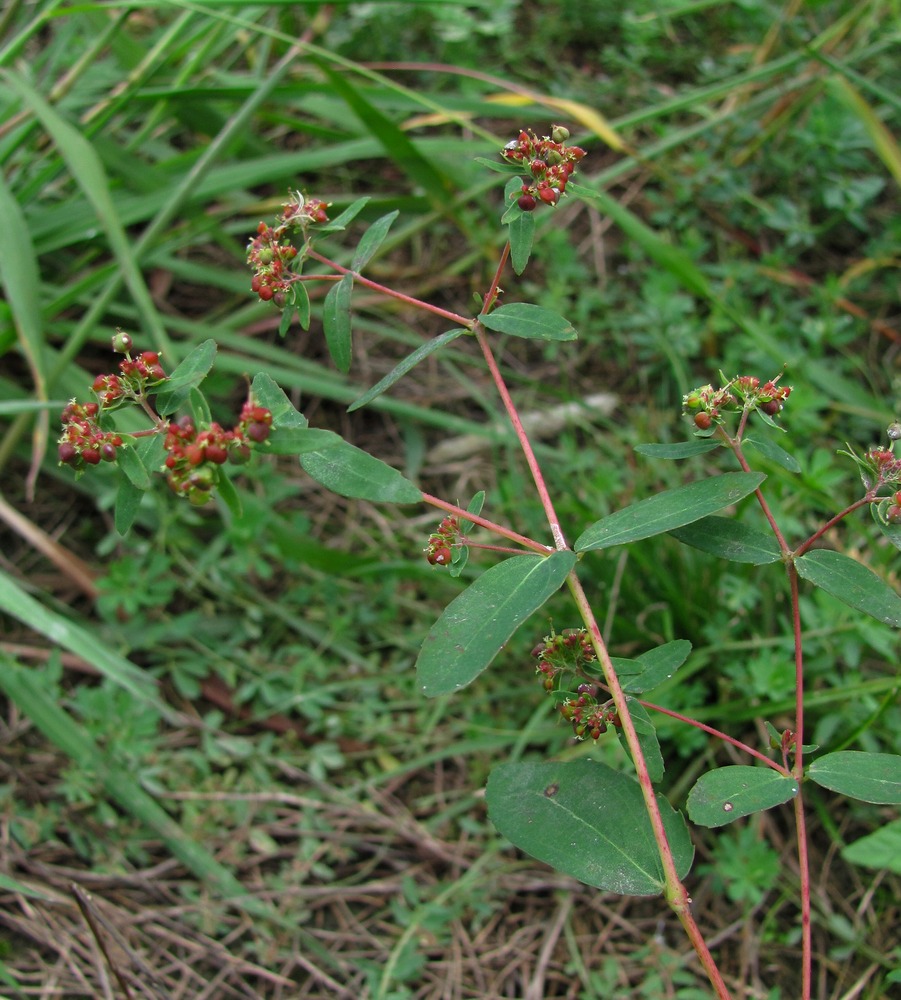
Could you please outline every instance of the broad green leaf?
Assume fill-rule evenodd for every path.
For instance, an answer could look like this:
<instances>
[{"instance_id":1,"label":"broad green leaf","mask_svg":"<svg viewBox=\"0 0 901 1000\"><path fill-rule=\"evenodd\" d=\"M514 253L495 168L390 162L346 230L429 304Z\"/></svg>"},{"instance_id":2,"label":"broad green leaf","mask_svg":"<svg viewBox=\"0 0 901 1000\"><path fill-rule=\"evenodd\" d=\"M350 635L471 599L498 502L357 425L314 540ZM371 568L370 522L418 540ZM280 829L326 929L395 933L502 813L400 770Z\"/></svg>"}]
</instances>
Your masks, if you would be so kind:
<instances>
[{"instance_id":1,"label":"broad green leaf","mask_svg":"<svg viewBox=\"0 0 901 1000\"><path fill-rule=\"evenodd\" d=\"M665 880L660 857L639 785L629 776L592 759L563 762L516 762L499 765L491 771L486 792L490 818L501 834L520 849L548 865L591 886L625 895L657 895L664 890ZM656 796L675 861L677 875L683 879L692 867L693 847L683 818L662 795Z\"/></svg>"},{"instance_id":2,"label":"broad green leaf","mask_svg":"<svg viewBox=\"0 0 901 1000\"><path fill-rule=\"evenodd\" d=\"M317 225L315 232L320 233L344 230L348 224L356 218L370 200L370 196L364 196L357 199L353 202L343 211L337 216L325 224Z\"/></svg>"},{"instance_id":3,"label":"broad green leaf","mask_svg":"<svg viewBox=\"0 0 901 1000\"><path fill-rule=\"evenodd\" d=\"M652 782L658 782L663 778L665 767L655 728L645 708L636 699L629 697L627 701L629 705L629 709L649 775ZM624 730L620 727L616 727L616 734L626 753L632 756Z\"/></svg>"},{"instance_id":4,"label":"broad green leaf","mask_svg":"<svg viewBox=\"0 0 901 1000\"><path fill-rule=\"evenodd\" d=\"M273 430L266 442L266 451L274 454L291 455L298 455L321 451L338 446L342 443L342 438L336 433L323 429L318 429L307 427L282 427Z\"/></svg>"},{"instance_id":5,"label":"broad green leaf","mask_svg":"<svg viewBox=\"0 0 901 1000\"><path fill-rule=\"evenodd\" d=\"M860 866L875 869L887 869L901 876L901 819L896 819L870 834L846 846L841 852L842 857L847 861Z\"/></svg>"},{"instance_id":6,"label":"broad green leaf","mask_svg":"<svg viewBox=\"0 0 901 1000\"><path fill-rule=\"evenodd\" d=\"M189 399L192 390L202 382L212 367L216 356L217 346L215 340L209 339L194 348L182 362L170 374L166 382L162 383L154 398L154 404L158 413L164 416L171 415Z\"/></svg>"},{"instance_id":7,"label":"broad green leaf","mask_svg":"<svg viewBox=\"0 0 901 1000\"><path fill-rule=\"evenodd\" d=\"M642 539L667 532L698 520L726 506L736 503L755 490L766 477L761 473L731 472L663 492L609 515L587 528L573 546L576 552L599 549Z\"/></svg>"},{"instance_id":8,"label":"broad green leaf","mask_svg":"<svg viewBox=\"0 0 901 1000\"><path fill-rule=\"evenodd\" d=\"M822 589L844 603L885 623L897 627L901 626L901 597L884 581L871 570L852 558L831 550L815 549L795 559L795 565L800 576Z\"/></svg>"},{"instance_id":9,"label":"broad green leaf","mask_svg":"<svg viewBox=\"0 0 901 1000\"><path fill-rule=\"evenodd\" d=\"M0 609L49 639L57 646L70 651L91 664L104 676L139 699L153 705L163 712L169 712L160 701L155 681L145 672L104 644L94 631L89 631L44 606L24 591L0 569Z\"/></svg>"},{"instance_id":10,"label":"broad green leaf","mask_svg":"<svg viewBox=\"0 0 901 1000\"><path fill-rule=\"evenodd\" d=\"M413 503L422 501L422 492L398 471L380 460L346 442L323 450L301 455L300 464L310 476L331 491L345 497L364 499L376 502Z\"/></svg>"},{"instance_id":11,"label":"broad green leaf","mask_svg":"<svg viewBox=\"0 0 901 1000\"><path fill-rule=\"evenodd\" d=\"M368 228L361 238L354 255L351 266L351 271L360 272L377 252L387 236L389 229L399 214L399 210L395 210L376 221Z\"/></svg>"},{"instance_id":12,"label":"broad green leaf","mask_svg":"<svg viewBox=\"0 0 901 1000\"><path fill-rule=\"evenodd\" d=\"M651 443L635 446L634 451L647 457L662 459L680 459L694 457L717 449L722 446L720 442L697 440L673 443Z\"/></svg>"},{"instance_id":13,"label":"broad green leaf","mask_svg":"<svg viewBox=\"0 0 901 1000\"><path fill-rule=\"evenodd\" d=\"M348 408L348 412L361 408L383 393L426 357L439 350L454 340L471 331L461 328L451 330L429 340L401 362L375 385L351 404Z\"/></svg>"},{"instance_id":14,"label":"broad green leaf","mask_svg":"<svg viewBox=\"0 0 901 1000\"><path fill-rule=\"evenodd\" d=\"M265 371L256 375L251 384L251 397L255 404L268 409L272 415L272 422L273 432L284 429L296 429L308 427L308 421L296 408L282 388Z\"/></svg>"},{"instance_id":15,"label":"broad green leaf","mask_svg":"<svg viewBox=\"0 0 901 1000\"><path fill-rule=\"evenodd\" d=\"M798 791L797 782L772 768L737 765L719 768L701 775L688 795L687 808L690 819L697 824L711 828L726 825L741 817L779 805L794 797Z\"/></svg>"},{"instance_id":16,"label":"broad green leaf","mask_svg":"<svg viewBox=\"0 0 901 1000\"><path fill-rule=\"evenodd\" d=\"M597 206L602 213L608 216L658 264L677 277L684 287L699 297L712 298L712 291L705 276L685 253L663 239L636 216L604 191L591 189L572 182L567 187L567 191Z\"/></svg>"},{"instance_id":17,"label":"broad green leaf","mask_svg":"<svg viewBox=\"0 0 901 1000\"><path fill-rule=\"evenodd\" d=\"M118 484L114 510L114 522L116 531L122 536L126 535L132 526L139 510L145 491L138 487L126 477L121 477Z\"/></svg>"},{"instance_id":18,"label":"broad green leaf","mask_svg":"<svg viewBox=\"0 0 901 1000\"><path fill-rule=\"evenodd\" d=\"M901 804L901 755L882 753L854 751L840 751L827 754L812 762L807 770L807 776L821 786L855 799L877 804Z\"/></svg>"},{"instance_id":19,"label":"broad green leaf","mask_svg":"<svg viewBox=\"0 0 901 1000\"><path fill-rule=\"evenodd\" d=\"M150 473L142 460L139 450L132 442L138 439L132 439L123 441L123 445L117 449L116 463L131 483L141 491L147 491L152 487Z\"/></svg>"},{"instance_id":20,"label":"broad green leaf","mask_svg":"<svg viewBox=\"0 0 901 1000\"><path fill-rule=\"evenodd\" d=\"M648 691L670 679L687 658L693 645L687 640L674 640L649 650L632 659L613 657L612 661L624 690L629 693L640 693Z\"/></svg>"},{"instance_id":21,"label":"broad green leaf","mask_svg":"<svg viewBox=\"0 0 901 1000\"><path fill-rule=\"evenodd\" d=\"M680 541L701 550L731 561L760 565L775 562L781 558L781 552L774 536L766 531L743 523L731 518L713 515L671 531L672 535Z\"/></svg>"},{"instance_id":22,"label":"broad green leaf","mask_svg":"<svg viewBox=\"0 0 901 1000\"><path fill-rule=\"evenodd\" d=\"M428 633L417 660L417 676L424 694L431 697L456 691L468 684L488 666L521 624L559 589L577 559L571 551L558 551L547 557L525 555L512 557L492 567L454 599Z\"/></svg>"},{"instance_id":23,"label":"broad green leaf","mask_svg":"<svg viewBox=\"0 0 901 1000\"><path fill-rule=\"evenodd\" d=\"M352 349L351 324L351 300L353 284L353 275L345 274L337 283L333 284L326 296L323 305L322 321L327 347L338 370L346 374L350 369Z\"/></svg>"},{"instance_id":24,"label":"broad green leaf","mask_svg":"<svg viewBox=\"0 0 901 1000\"><path fill-rule=\"evenodd\" d=\"M484 327L494 331L529 339L538 339L558 341L568 341L577 339L576 331L568 321L554 312L530 303L513 303L501 307L487 314L482 314L478 318Z\"/></svg>"},{"instance_id":25,"label":"broad green leaf","mask_svg":"<svg viewBox=\"0 0 901 1000\"><path fill-rule=\"evenodd\" d=\"M524 212L510 221L508 228L508 236L510 244L510 257L512 266L516 275L521 275L526 268L531 253L535 231L535 221L533 212Z\"/></svg>"},{"instance_id":26,"label":"broad green leaf","mask_svg":"<svg viewBox=\"0 0 901 1000\"><path fill-rule=\"evenodd\" d=\"M756 450L764 457L788 471L796 474L801 472L801 466L795 457L773 442L765 438L758 438L750 436L743 438L744 444Z\"/></svg>"}]
</instances>

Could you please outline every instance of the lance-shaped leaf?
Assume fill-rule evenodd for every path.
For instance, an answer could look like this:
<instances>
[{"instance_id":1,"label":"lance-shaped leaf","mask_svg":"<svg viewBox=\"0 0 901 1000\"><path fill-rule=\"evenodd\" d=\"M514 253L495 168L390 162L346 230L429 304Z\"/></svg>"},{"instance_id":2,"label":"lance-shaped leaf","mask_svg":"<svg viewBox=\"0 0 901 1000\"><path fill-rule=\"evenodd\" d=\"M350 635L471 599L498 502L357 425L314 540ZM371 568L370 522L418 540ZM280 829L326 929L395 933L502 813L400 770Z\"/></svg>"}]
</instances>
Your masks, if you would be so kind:
<instances>
[{"instance_id":1,"label":"lance-shaped leaf","mask_svg":"<svg viewBox=\"0 0 901 1000\"><path fill-rule=\"evenodd\" d=\"M664 891L665 876L640 787L631 777L593 760L560 762L519 762L502 764L491 772L486 790L490 818L500 832L517 847L550 866L589 885L624 895L656 895ZM691 868L693 850L684 819L661 794L656 796L679 878L684 878Z\"/></svg>"},{"instance_id":2,"label":"lance-shaped leaf","mask_svg":"<svg viewBox=\"0 0 901 1000\"><path fill-rule=\"evenodd\" d=\"M339 445L300 455L300 464L310 476L328 489L342 496L379 502L400 503L413 503L422 501L422 492L398 471L380 460L342 440Z\"/></svg>"},{"instance_id":3,"label":"lance-shaped leaf","mask_svg":"<svg viewBox=\"0 0 901 1000\"><path fill-rule=\"evenodd\" d=\"M766 458L788 471L796 474L801 472L801 466L795 457L773 442L767 439L748 436L744 438L744 444L753 448Z\"/></svg>"},{"instance_id":4,"label":"lance-shaped leaf","mask_svg":"<svg viewBox=\"0 0 901 1000\"><path fill-rule=\"evenodd\" d=\"M379 249L386 237L391 226L399 214L399 210L395 210L390 213L376 220L364 233L356 249L351 266L351 271L360 272Z\"/></svg>"},{"instance_id":5,"label":"lance-shaped leaf","mask_svg":"<svg viewBox=\"0 0 901 1000\"><path fill-rule=\"evenodd\" d=\"M901 804L901 756L893 754L855 751L840 751L828 754L812 762L807 771L807 776L821 786L859 800L877 804Z\"/></svg>"},{"instance_id":6,"label":"lance-shaped leaf","mask_svg":"<svg viewBox=\"0 0 901 1000\"><path fill-rule=\"evenodd\" d=\"M479 320L485 328L495 331L528 339L539 339L557 341L568 341L577 339L576 331L566 319L547 309L530 303L511 303L486 314L479 315Z\"/></svg>"},{"instance_id":7,"label":"lance-shaped leaf","mask_svg":"<svg viewBox=\"0 0 901 1000\"><path fill-rule=\"evenodd\" d=\"M172 414L187 401L193 391L204 379L212 367L216 356L217 346L214 340L208 339L194 348L169 376L168 380L164 382L155 396L154 404L159 414L165 416Z\"/></svg>"},{"instance_id":8,"label":"lance-shaped leaf","mask_svg":"<svg viewBox=\"0 0 901 1000\"><path fill-rule=\"evenodd\" d=\"M322 318L326 343L331 356L338 370L346 374L350 369L352 349L351 312L351 301L354 275L346 274L331 287L324 300Z\"/></svg>"},{"instance_id":9,"label":"lance-shaped leaf","mask_svg":"<svg viewBox=\"0 0 901 1000\"><path fill-rule=\"evenodd\" d=\"M377 383L351 404L348 408L348 413L364 406L383 393L394 384L416 365L424 359L442 348L454 340L470 331L463 328L451 330L429 340L401 362Z\"/></svg>"},{"instance_id":10,"label":"lance-shaped leaf","mask_svg":"<svg viewBox=\"0 0 901 1000\"><path fill-rule=\"evenodd\" d=\"M850 844L841 851L842 857L853 864L875 869L887 869L901 876L901 818L887 824L874 832Z\"/></svg>"},{"instance_id":11,"label":"lance-shaped leaf","mask_svg":"<svg viewBox=\"0 0 901 1000\"><path fill-rule=\"evenodd\" d=\"M884 581L871 570L849 557L831 550L817 549L806 553L795 560L795 565L800 576L824 590L844 603L877 619L895 627L901 626L901 597Z\"/></svg>"},{"instance_id":12,"label":"lance-shaped leaf","mask_svg":"<svg viewBox=\"0 0 901 1000\"><path fill-rule=\"evenodd\" d=\"M488 570L452 601L427 635L417 661L417 676L423 692L429 697L456 691L469 683L488 666L520 625L558 590L575 563L575 554L570 551L558 551L547 557L522 555L509 558Z\"/></svg>"},{"instance_id":13,"label":"lance-shaped leaf","mask_svg":"<svg viewBox=\"0 0 901 1000\"><path fill-rule=\"evenodd\" d=\"M700 825L713 828L725 825L741 817L770 808L787 801L798 793L798 784L794 779L768 767L755 767L743 765L735 765L716 769L702 775L694 785L687 799L687 808L690 819Z\"/></svg>"},{"instance_id":14,"label":"lance-shaped leaf","mask_svg":"<svg viewBox=\"0 0 901 1000\"><path fill-rule=\"evenodd\" d=\"M254 378L251 384L251 396L257 405L267 408L272 415L272 424L274 429L287 427L296 428L304 428L308 426L308 421L296 408L287 395L275 381L267 373L258 373Z\"/></svg>"},{"instance_id":15,"label":"lance-shaped leaf","mask_svg":"<svg viewBox=\"0 0 901 1000\"><path fill-rule=\"evenodd\" d=\"M639 693L651 690L671 677L687 658L693 645L687 640L675 640L649 650L632 659L613 657L612 661L624 690L629 693Z\"/></svg>"},{"instance_id":16,"label":"lance-shaped leaf","mask_svg":"<svg viewBox=\"0 0 901 1000\"><path fill-rule=\"evenodd\" d=\"M651 781L656 783L662 779L665 769L664 762L657 737L655 728L645 708L636 699L629 697L627 701L638 739ZM620 743L625 751L631 756L631 751L624 731L621 727L617 727L616 732Z\"/></svg>"},{"instance_id":17,"label":"lance-shaped leaf","mask_svg":"<svg viewBox=\"0 0 901 1000\"><path fill-rule=\"evenodd\" d=\"M693 457L715 450L722 446L720 442L700 439L696 439L692 441L671 443L648 443L635 446L634 451L647 457L672 460Z\"/></svg>"},{"instance_id":18,"label":"lance-shaped leaf","mask_svg":"<svg viewBox=\"0 0 901 1000\"><path fill-rule=\"evenodd\" d=\"M283 427L274 429L267 441L265 450L273 454L299 455L323 451L340 445L343 439L337 434L328 430L312 428Z\"/></svg>"},{"instance_id":19,"label":"lance-shaped leaf","mask_svg":"<svg viewBox=\"0 0 901 1000\"><path fill-rule=\"evenodd\" d=\"M751 493L766 477L761 473L732 472L663 492L610 515L588 527L577 540L573 548L578 552L599 549L646 538L667 532L698 520L724 507L735 503Z\"/></svg>"},{"instance_id":20,"label":"lance-shaped leaf","mask_svg":"<svg viewBox=\"0 0 901 1000\"><path fill-rule=\"evenodd\" d=\"M760 565L775 562L781 558L781 552L774 536L760 529L726 517L711 516L673 530L671 534L680 541L698 549L731 561Z\"/></svg>"},{"instance_id":21,"label":"lance-shaped leaf","mask_svg":"<svg viewBox=\"0 0 901 1000\"><path fill-rule=\"evenodd\" d=\"M531 253L534 238L535 228L534 214L530 212L522 212L510 220L508 227L508 236L510 244L510 255L511 263L516 274L522 274L526 267Z\"/></svg>"}]
</instances>

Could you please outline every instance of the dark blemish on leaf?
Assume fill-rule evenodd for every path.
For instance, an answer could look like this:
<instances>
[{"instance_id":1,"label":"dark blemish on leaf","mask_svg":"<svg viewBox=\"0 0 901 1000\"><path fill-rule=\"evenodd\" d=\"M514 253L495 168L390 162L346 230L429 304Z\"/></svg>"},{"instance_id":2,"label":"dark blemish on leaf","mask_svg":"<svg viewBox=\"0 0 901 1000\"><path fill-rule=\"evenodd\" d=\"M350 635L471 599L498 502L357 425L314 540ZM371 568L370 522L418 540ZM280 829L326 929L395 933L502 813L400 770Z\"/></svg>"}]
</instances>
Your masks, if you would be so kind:
<instances>
[{"instance_id":1,"label":"dark blemish on leaf","mask_svg":"<svg viewBox=\"0 0 901 1000\"><path fill-rule=\"evenodd\" d=\"M554 782L546 787L544 791L544 795L549 798L553 798L558 793L559 789L559 783Z\"/></svg>"}]
</instances>

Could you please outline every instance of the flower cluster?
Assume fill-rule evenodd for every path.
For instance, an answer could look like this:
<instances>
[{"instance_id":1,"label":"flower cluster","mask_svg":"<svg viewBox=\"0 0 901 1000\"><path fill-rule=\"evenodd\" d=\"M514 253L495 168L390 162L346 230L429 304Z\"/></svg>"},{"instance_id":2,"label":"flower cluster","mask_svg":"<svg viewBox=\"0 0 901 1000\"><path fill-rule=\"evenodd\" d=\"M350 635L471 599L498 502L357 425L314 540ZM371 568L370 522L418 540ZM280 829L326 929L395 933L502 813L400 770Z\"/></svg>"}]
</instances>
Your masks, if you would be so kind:
<instances>
[{"instance_id":1,"label":"flower cluster","mask_svg":"<svg viewBox=\"0 0 901 1000\"><path fill-rule=\"evenodd\" d=\"M247 262L253 269L254 274L251 283L251 288L263 301L273 301L280 307L285 304L287 291L296 276L290 269L300 251L291 243L290 231L298 231L304 234L310 225L328 222L327 204L317 199L306 199L298 192L294 197L283 205L283 210L274 227L264 222L259 223L256 236L250 240L247 250Z\"/></svg>"},{"instance_id":2,"label":"flower cluster","mask_svg":"<svg viewBox=\"0 0 901 1000\"><path fill-rule=\"evenodd\" d=\"M692 419L700 432L710 431L714 424L722 422L722 413L728 411L741 411L748 412L756 410L769 420L781 411L792 390L791 386L781 386L777 384L781 375L763 383L755 376L736 376L724 386L716 389L710 384L697 388L683 397L683 409Z\"/></svg>"},{"instance_id":3,"label":"flower cluster","mask_svg":"<svg viewBox=\"0 0 901 1000\"><path fill-rule=\"evenodd\" d=\"M544 676L544 688L549 692L559 689L561 677L566 672L579 672L587 664L596 660L596 654L585 629L568 629L560 633L553 632L532 649L532 656L539 660L536 671Z\"/></svg>"},{"instance_id":4,"label":"flower cluster","mask_svg":"<svg viewBox=\"0 0 901 1000\"><path fill-rule=\"evenodd\" d=\"M168 377L161 364L159 353L152 351L145 351L133 358L131 354L132 340L128 334L118 329L112 340L112 348L115 352L125 354L125 358L120 362L118 374L102 374L97 376L92 385L92 389L98 399L102 409L111 409L125 401L133 401L145 398L148 388L157 386Z\"/></svg>"},{"instance_id":5,"label":"flower cluster","mask_svg":"<svg viewBox=\"0 0 901 1000\"><path fill-rule=\"evenodd\" d=\"M117 450L123 443L121 436L113 432L102 429L99 424L100 404L93 402L82 404L73 399L64 409L61 415L63 431L58 443L58 457L60 462L76 469L80 469L87 465L97 465L102 460L114 463L117 457Z\"/></svg>"},{"instance_id":6,"label":"flower cluster","mask_svg":"<svg viewBox=\"0 0 901 1000\"><path fill-rule=\"evenodd\" d=\"M444 566L450 565L452 558L452 546L459 544L460 534L460 526L458 520L454 515L443 518L437 530L430 535L425 551L428 562L433 565Z\"/></svg>"},{"instance_id":7,"label":"flower cluster","mask_svg":"<svg viewBox=\"0 0 901 1000\"><path fill-rule=\"evenodd\" d=\"M596 741L606 732L609 725L617 727L621 726L620 718L613 704L609 701L602 703L597 702L597 686L587 683L579 684L576 698L567 698L560 707L561 716L572 724L574 734L579 740L588 737Z\"/></svg>"},{"instance_id":8,"label":"flower cluster","mask_svg":"<svg viewBox=\"0 0 901 1000\"><path fill-rule=\"evenodd\" d=\"M507 161L528 170L531 176L523 185L517 202L521 210L528 212L534 210L539 200L552 206L557 205L578 162L587 154L581 147L564 145L570 134L563 126L553 126L551 136L540 138L530 131L521 131L518 137L505 146L501 154Z\"/></svg>"}]
</instances>

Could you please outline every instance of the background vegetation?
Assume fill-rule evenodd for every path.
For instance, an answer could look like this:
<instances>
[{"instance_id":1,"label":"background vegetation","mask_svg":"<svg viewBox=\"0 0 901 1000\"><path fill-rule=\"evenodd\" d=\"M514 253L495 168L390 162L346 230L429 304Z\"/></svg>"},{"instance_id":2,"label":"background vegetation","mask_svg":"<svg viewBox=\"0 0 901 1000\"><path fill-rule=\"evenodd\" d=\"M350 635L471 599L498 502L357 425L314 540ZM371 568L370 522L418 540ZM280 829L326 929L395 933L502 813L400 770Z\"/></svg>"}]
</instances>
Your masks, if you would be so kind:
<instances>
[{"instance_id":1,"label":"background vegetation","mask_svg":"<svg viewBox=\"0 0 901 1000\"><path fill-rule=\"evenodd\" d=\"M801 475L768 466L782 527L803 533L856 496L855 468L835 450L877 444L895 413L899 334L898 2L765 3L667 0L563 5L542 0L344 4L64 3L8 4L0 21L0 466L0 693L0 989L14 996L120 996L122 974L135 997L708 997L708 989L659 906L590 892L508 849L487 821L480 794L491 763L524 755L580 754L542 695L527 654L552 622L531 622L487 675L456 699L422 700L411 670L422 636L461 584L428 567L421 553L436 517L327 496L290 461L258 461L240 484L244 516L179 503L160 482L127 539L113 529L114 479L101 467L79 480L55 461L58 410L116 364L107 344L118 325L171 366L209 336L220 349L207 389L219 420L233 423L251 375L266 370L289 391L312 424L337 430L452 501L486 489L494 518L536 534L542 511L521 504L527 473L503 430L487 377L462 339L365 410L346 415L345 406L440 326L359 293L355 299L358 361L346 378L328 363L314 297L312 328L278 336L279 315L249 293L246 238L297 187L340 208L368 193L361 225L397 207L402 213L372 271L381 281L466 314L488 282L503 239L498 178L479 165L521 128L565 123L588 153L581 176L696 261L715 295L695 296L616 224L573 199L542 215L534 263L506 292L563 312L581 333L575 344L506 343L501 353L522 410L538 415L547 474L563 521L576 527L682 478L685 469L637 457L634 444L685 438L681 394L723 372L784 376L795 388L784 420ZM695 644L681 683L657 699L763 745L762 719L789 725L792 671L783 578L769 567L728 567L674 542L651 541L595 558L594 598L617 656L678 637ZM796 887L789 817L776 810L698 840L692 895L738 997L796 996ZM885 809L821 799L811 790L817 996L885 998L897 966L898 860L859 842L889 819ZM802 605L810 674L810 742L901 752L897 634L818 592ZM682 762L665 780L674 803L723 750L693 731L661 724L660 735ZM897 582L897 558L862 516L829 541ZM349 261L357 229L328 238L330 257ZM561 405L602 395L568 421L551 419ZM594 751L621 760L615 738Z\"/></svg>"}]
</instances>

